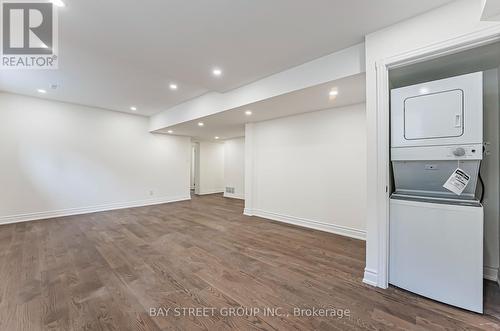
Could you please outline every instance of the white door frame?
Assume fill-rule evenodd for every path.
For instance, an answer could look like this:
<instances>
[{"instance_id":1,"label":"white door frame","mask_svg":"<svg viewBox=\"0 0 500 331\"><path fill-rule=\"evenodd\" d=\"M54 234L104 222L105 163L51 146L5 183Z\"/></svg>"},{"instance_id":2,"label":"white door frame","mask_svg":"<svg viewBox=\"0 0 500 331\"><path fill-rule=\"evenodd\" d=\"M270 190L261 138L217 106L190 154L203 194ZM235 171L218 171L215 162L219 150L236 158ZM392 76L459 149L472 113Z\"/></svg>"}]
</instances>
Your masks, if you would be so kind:
<instances>
[{"instance_id":1,"label":"white door frame","mask_svg":"<svg viewBox=\"0 0 500 331\"><path fill-rule=\"evenodd\" d=\"M194 146L195 151L194 170L195 170L194 177L195 189L194 193L197 195L200 195L200 143L195 141Z\"/></svg>"},{"instance_id":2,"label":"white door frame","mask_svg":"<svg viewBox=\"0 0 500 331\"><path fill-rule=\"evenodd\" d=\"M492 43L500 40L500 26L493 26L464 35L388 58L376 61L376 91L377 97L376 101L377 131L377 223L378 233L378 277L377 287L388 288L389 246L389 195L390 175L389 106L389 70L440 57Z\"/></svg>"}]
</instances>

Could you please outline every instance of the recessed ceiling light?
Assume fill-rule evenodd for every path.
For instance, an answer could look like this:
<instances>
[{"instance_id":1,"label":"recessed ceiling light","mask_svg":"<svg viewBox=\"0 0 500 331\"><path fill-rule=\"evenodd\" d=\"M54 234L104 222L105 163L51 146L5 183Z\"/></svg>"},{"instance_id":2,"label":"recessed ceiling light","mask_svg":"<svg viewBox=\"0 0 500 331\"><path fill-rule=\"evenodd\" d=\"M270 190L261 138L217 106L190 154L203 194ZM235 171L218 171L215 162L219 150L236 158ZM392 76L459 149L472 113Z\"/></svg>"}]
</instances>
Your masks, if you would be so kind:
<instances>
[{"instance_id":1,"label":"recessed ceiling light","mask_svg":"<svg viewBox=\"0 0 500 331\"><path fill-rule=\"evenodd\" d=\"M248 110L246 112L245 110L245 115L249 116L252 115L252 111Z\"/></svg>"},{"instance_id":2,"label":"recessed ceiling light","mask_svg":"<svg viewBox=\"0 0 500 331\"><path fill-rule=\"evenodd\" d=\"M214 139L218 140L220 138L217 136L215 136Z\"/></svg>"},{"instance_id":3,"label":"recessed ceiling light","mask_svg":"<svg viewBox=\"0 0 500 331\"><path fill-rule=\"evenodd\" d=\"M47 93L48 92L44 89L37 89L37 92L43 94Z\"/></svg>"},{"instance_id":4,"label":"recessed ceiling light","mask_svg":"<svg viewBox=\"0 0 500 331\"><path fill-rule=\"evenodd\" d=\"M173 130L168 130L167 132L170 134L174 133L173 132Z\"/></svg>"},{"instance_id":5,"label":"recessed ceiling light","mask_svg":"<svg viewBox=\"0 0 500 331\"><path fill-rule=\"evenodd\" d=\"M135 111L137 111L137 107L133 106L132 107L131 105L130 110Z\"/></svg>"},{"instance_id":6,"label":"recessed ceiling light","mask_svg":"<svg viewBox=\"0 0 500 331\"><path fill-rule=\"evenodd\" d=\"M202 127L203 125L204 127L204 123L202 122L198 122L198 126Z\"/></svg>"},{"instance_id":7,"label":"recessed ceiling light","mask_svg":"<svg viewBox=\"0 0 500 331\"><path fill-rule=\"evenodd\" d=\"M64 7L66 6L64 2L61 0L52 0L52 2L55 6L60 7Z\"/></svg>"},{"instance_id":8,"label":"recessed ceiling light","mask_svg":"<svg viewBox=\"0 0 500 331\"><path fill-rule=\"evenodd\" d=\"M222 70L219 68L214 68L212 71L213 75L217 77L221 76L222 74Z\"/></svg>"},{"instance_id":9,"label":"recessed ceiling light","mask_svg":"<svg viewBox=\"0 0 500 331\"><path fill-rule=\"evenodd\" d=\"M170 89L172 90L176 90L178 89L178 85L174 83L171 83L169 86Z\"/></svg>"},{"instance_id":10,"label":"recessed ceiling light","mask_svg":"<svg viewBox=\"0 0 500 331\"><path fill-rule=\"evenodd\" d=\"M337 89L332 89L331 91L330 89L329 95L330 97L334 97L338 95L338 93L339 93Z\"/></svg>"}]
</instances>

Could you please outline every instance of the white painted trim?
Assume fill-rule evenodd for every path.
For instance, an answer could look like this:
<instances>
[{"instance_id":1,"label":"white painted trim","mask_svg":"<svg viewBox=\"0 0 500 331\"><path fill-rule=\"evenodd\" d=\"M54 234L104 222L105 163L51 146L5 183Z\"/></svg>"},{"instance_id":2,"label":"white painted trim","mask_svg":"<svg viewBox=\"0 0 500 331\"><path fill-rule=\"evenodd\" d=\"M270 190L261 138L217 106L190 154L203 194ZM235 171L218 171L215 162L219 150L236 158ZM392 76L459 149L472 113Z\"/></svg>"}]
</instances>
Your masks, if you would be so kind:
<instances>
[{"instance_id":1,"label":"white painted trim","mask_svg":"<svg viewBox=\"0 0 500 331\"><path fill-rule=\"evenodd\" d=\"M378 286L378 277L377 272L378 271L367 268L365 268L364 273L363 283L373 286Z\"/></svg>"},{"instance_id":2,"label":"white painted trim","mask_svg":"<svg viewBox=\"0 0 500 331\"><path fill-rule=\"evenodd\" d=\"M190 196L176 196L172 197L166 197L125 202L121 202L99 205L66 209L31 213L3 216L0 217L0 224L6 224L30 221L77 215L99 212L121 209L138 207L154 205L174 202L190 200Z\"/></svg>"},{"instance_id":3,"label":"white painted trim","mask_svg":"<svg viewBox=\"0 0 500 331\"><path fill-rule=\"evenodd\" d=\"M377 112L377 141L378 145L377 150L377 188L378 224L379 234L378 249L379 253L378 260L378 269L375 274L377 275L378 279L377 285L382 288L388 288L388 272L389 268L388 264L389 240L389 224L388 220L389 212L390 162L389 147L390 142L389 127L389 76L388 71L383 63L376 63L377 85L377 109L387 109L387 112Z\"/></svg>"},{"instance_id":4,"label":"white painted trim","mask_svg":"<svg viewBox=\"0 0 500 331\"><path fill-rule=\"evenodd\" d=\"M498 281L498 268L486 266L484 266L483 269L483 278L488 280L495 281L495 282Z\"/></svg>"},{"instance_id":5,"label":"white painted trim","mask_svg":"<svg viewBox=\"0 0 500 331\"><path fill-rule=\"evenodd\" d=\"M198 142L194 142L193 145L194 145L195 161L195 168L194 181L195 179L194 188L194 193L198 195L200 192L200 143Z\"/></svg>"},{"instance_id":6,"label":"white painted trim","mask_svg":"<svg viewBox=\"0 0 500 331\"><path fill-rule=\"evenodd\" d=\"M500 21L500 1L496 0L485 0L484 3L481 18L481 20L486 21Z\"/></svg>"},{"instance_id":7,"label":"white painted trim","mask_svg":"<svg viewBox=\"0 0 500 331\"><path fill-rule=\"evenodd\" d=\"M253 210L246 208L244 208L244 210L243 214L247 216L254 216L253 211Z\"/></svg>"},{"instance_id":8,"label":"white painted trim","mask_svg":"<svg viewBox=\"0 0 500 331\"><path fill-rule=\"evenodd\" d=\"M392 69L402 67L421 62L430 60L452 54L486 45L498 41L500 34L500 25L494 25L483 29L466 34L443 41L435 43L390 57L376 62L384 63L386 67Z\"/></svg>"},{"instance_id":9,"label":"white painted trim","mask_svg":"<svg viewBox=\"0 0 500 331\"><path fill-rule=\"evenodd\" d=\"M363 282L369 285L374 286L378 286L378 276L376 271L371 269L365 268ZM498 270L498 268L489 267L485 266L483 269L483 278L489 280L497 282L499 282L499 286L500 284Z\"/></svg>"},{"instance_id":10,"label":"white painted trim","mask_svg":"<svg viewBox=\"0 0 500 331\"><path fill-rule=\"evenodd\" d=\"M244 195L239 194L235 194L224 192L224 197L227 198L238 199L243 200L245 199Z\"/></svg>"},{"instance_id":11,"label":"white painted trim","mask_svg":"<svg viewBox=\"0 0 500 331\"><path fill-rule=\"evenodd\" d=\"M356 229L348 227L312 220L293 216L285 215L282 214L255 209L252 212L254 217L256 216L273 220L303 227L327 232L362 240L366 240L366 231Z\"/></svg>"},{"instance_id":12,"label":"white painted trim","mask_svg":"<svg viewBox=\"0 0 500 331\"><path fill-rule=\"evenodd\" d=\"M224 188L219 188L221 189L210 189L202 191L199 192L198 195L207 195L211 194L224 193Z\"/></svg>"},{"instance_id":13,"label":"white painted trim","mask_svg":"<svg viewBox=\"0 0 500 331\"><path fill-rule=\"evenodd\" d=\"M500 26L496 25L456 37L394 56L376 61L377 103L376 113L377 123L376 133L377 145L377 162L376 166L377 172L377 203L376 210L367 210L368 213L372 212L377 215L378 249L378 270L374 271L377 276L377 287L388 288L389 230L389 211L388 207L389 199L386 188L389 184L389 145L388 141L389 133L389 69L400 67L448 55L494 42L500 40Z\"/></svg>"},{"instance_id":14,"label":"white painted trim","mask_svg":"<svg viewBox=\"0 0 500 331\"><path fill-rule=\"evenodd\" d=\"M253 198L254 186L253 184L256 179L256 175L254 171L255 156L254 151L254 123L247 123L245 126L245 155L244 180L245 184L244 188L245 194L245 210L251 211L253 207Z\"/></svg>"}]
</instances>

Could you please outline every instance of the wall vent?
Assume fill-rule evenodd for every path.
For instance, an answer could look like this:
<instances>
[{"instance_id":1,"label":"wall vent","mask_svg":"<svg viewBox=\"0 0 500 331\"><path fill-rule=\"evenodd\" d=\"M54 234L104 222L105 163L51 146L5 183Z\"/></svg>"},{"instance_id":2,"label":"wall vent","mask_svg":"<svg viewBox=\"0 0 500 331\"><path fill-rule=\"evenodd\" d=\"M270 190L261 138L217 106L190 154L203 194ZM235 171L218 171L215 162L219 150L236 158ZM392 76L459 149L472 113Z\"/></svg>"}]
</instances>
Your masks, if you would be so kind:
<instances>
[{"instance_id":1,"label":"wall vent","mask_svg":"<svg viewBox=\"0 0 500 331\"><path fill-rule=\"evenodd\" d=\"M226 187L225 190L226 193L230 193L234 194L235 192L235 188L233 187Z\"/></svg>"}]
</instances>

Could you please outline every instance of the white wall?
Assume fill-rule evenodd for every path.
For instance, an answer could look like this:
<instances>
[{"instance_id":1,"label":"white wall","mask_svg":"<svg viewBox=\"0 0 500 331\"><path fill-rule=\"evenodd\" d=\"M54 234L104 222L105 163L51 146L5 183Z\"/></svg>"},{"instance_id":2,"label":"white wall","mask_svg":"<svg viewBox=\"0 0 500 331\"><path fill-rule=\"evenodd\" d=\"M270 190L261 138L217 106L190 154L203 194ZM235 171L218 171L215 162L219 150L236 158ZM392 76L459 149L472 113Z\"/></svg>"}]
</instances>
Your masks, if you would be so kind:
<instances>
[{"instance_id":1,"label":"white wall","mask_svg":"<svg viewBox=\"0 0 500 331\"><path fill-rule=\"evenodd\" d=\"M203 141L199 143L199 190L196 194L208 194L219 193L224 191L224 143L216 143Z\"/></svg>"},{"instance_id":2,"label":"white wall","mask_svg":"<svg viewBox=\"0 0 500 331\"><path fill-rule=\"evenodd\" d=\"M498 279L499 257L499 211L500 195L499 172L500 168L499 159L499 97L498 72L495 68L494 70L485 71L483 76L484 98L483 102L484 112L484 141L490 144L487 148L489 152L485 155L481 165L481 173L485 183L485 188L483 204L484 208L484 270L485 278L495 281Z\"/></svg>"},{"instance_id":3,"label":"white wall","mask_svg":"<svg viewBox=\"0 0 500 331\"><path fill-rule=\"evenodd\" d=\"M367 162L371 165L368 169L367 230L366 264L364 281L370 284L383 286L383 282L378 276L379 247L386 244L378 242L379 233L378 229L380 211L385 205L384 201L378 201L380 189L377 185L378 158L377 151L378 132L377 99L377 84L375 64L378 60L383 60L393 56L403 54L427 46L445 41L462 35L494 26L499 24L492 22L480 22L483 0L459 0L437 9L416 17L394 25L366 36L365 40L366 60L366 83L367 99L366 103L367 119Z\"/></svg>"},{"instance_id":4,"label":"white wall","mask_svg":"<svg viewBox=\"0 0 500 331\"><path fill-rule=\"evenodd\" d=\"M315 112L247 125L246 136L246 171L247 181L246 190L245 213L287 222L359 238L365 237L366 170L366 128L364 103L351 106Z\"/></svg>"},{"instance_id":5,"label":"white wall","mask_svg":"<svg viewBox=\"0 0 500 331\"><path fill-rule=\"evenodd\" d=\"M4 93L0 93L0 223L50 217L130 206L149 204L189 198L189 160L190 143L189 138L150 134L148 130L148 118L75 105Z\"/></svg>"},{"instance_id":6,"label":"white wall","mask_svg":"<svg viewBox=\"0 0 500 331\"><path fill-rule=\"evenodd\" d=\"M224 192L224 197L244 199L245 192L244 185L245 180L244 176L245 174L244 170L245 162L245 138L238 138L236 139L229 139L224 142L224 187L233 187L235 190L234 194L230 193Z\"/></svg>"}]
</instances>

